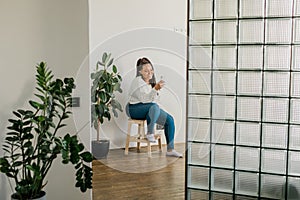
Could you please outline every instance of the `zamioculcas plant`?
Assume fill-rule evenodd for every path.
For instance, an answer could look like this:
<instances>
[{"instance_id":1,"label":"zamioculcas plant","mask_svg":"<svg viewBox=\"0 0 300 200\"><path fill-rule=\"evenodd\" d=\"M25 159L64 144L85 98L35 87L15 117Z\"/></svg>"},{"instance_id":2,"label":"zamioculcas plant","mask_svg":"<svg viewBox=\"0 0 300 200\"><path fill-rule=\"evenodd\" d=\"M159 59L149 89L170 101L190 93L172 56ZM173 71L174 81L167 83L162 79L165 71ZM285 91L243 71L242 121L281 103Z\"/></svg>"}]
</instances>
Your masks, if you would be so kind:
<instances>
[{"instance_id":1,"label":"zamioculcas plant","mask_svg":"<svg viewBox=\"0 0 300 200\"><path fill-rule=\"evenodd\" d=\"M73 78L64 78L64 80L59 79L53 80L52 72L47 68L45 63L41 62L37 67L36 81L37 85L36 87L37 93L35 94L37 100L30 100L31 109L27 110L23 109L13 110L14 118L8 120L10 123L3 146L4 154L0 159L0 171L5 174L8 178L13 180L15 184L15 193L11 196L15 199L30 199L39 197L43 195L43 189L47 182L45 178L50 169L55 159L61 155L63 164L72 163L76 170L76 185L83 193L92 187L92 170L88 163L92 162L93 156L89 151L85 151L84 145L80 143L76 135L71 135L68 133L63 133L63 127L67 126L64 122L71 114L70 108L71 106L71 96L72 92L75 87Z\"/></svg>"}]
</instances>

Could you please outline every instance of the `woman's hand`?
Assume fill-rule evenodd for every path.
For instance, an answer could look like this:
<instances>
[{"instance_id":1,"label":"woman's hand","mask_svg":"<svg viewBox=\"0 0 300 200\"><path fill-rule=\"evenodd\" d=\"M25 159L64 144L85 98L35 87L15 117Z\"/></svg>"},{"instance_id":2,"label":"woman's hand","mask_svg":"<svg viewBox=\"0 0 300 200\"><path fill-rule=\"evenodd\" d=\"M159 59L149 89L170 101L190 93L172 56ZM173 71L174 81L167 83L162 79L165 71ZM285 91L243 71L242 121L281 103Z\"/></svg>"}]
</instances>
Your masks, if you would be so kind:
<instances>
[{"instance_id":1,"label":"woman's hand","mask_svg":"<svg viewBox=\"0 0 300 200\"><path fill-rule=\"evenodd\" d=\"M153 87L157 90L159 90L164 87L165 83L165 81L161 80Z\"/></svg>"}]
</instances>

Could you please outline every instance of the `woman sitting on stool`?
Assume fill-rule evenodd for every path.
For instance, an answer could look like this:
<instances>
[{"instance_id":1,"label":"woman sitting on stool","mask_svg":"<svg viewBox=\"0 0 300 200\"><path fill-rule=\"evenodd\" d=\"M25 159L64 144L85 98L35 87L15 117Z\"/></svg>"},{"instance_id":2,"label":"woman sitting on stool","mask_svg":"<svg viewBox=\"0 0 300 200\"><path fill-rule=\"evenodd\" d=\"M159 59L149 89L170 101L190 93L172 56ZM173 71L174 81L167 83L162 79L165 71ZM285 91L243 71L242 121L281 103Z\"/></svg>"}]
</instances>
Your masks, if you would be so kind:
<instances>
[{"instance_id":1,"label":"woman sitting on stool","mask_svg":"<svg viewBox=\"0 0 300 200\"><path fill-rule=\"evenodd\" d=\"M168 113L159 107L159 105L155 103L155 99L157 98L159 90L164 87L165 82L161 80L157 83L156 83L153 66L149 59L143 58L138 59L137 64L137 71L136 76L132 82L129 91L129 101L126 107L126 112L129 117L133 119L144 120L146 119L147 123L147 131L146 138L151 142L155 142L154 131L155 124L158 124L164 127L164 132L166 139L167 145L167 149L166 156L182 157L182 154L174 150L174 146L175 126L173 117Z\"/></svg>"}]
</instances>

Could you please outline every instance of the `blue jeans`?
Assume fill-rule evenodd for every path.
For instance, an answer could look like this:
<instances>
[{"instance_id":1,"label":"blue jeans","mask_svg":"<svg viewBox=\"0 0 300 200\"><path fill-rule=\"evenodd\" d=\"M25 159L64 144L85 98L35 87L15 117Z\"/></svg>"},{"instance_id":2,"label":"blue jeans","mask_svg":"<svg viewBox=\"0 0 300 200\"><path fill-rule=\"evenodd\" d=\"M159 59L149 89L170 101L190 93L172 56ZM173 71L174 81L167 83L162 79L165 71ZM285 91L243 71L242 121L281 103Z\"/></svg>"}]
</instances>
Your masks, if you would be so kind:
<instances>
[{"instance_id":1,"label":"blue jeans","mask_svg":"<svg viewBox=\"0 0 300 200\"><path fill-rule=\"evenodd\" d=\"M167 150L174 149L174 144L175 126L173 117L162 109L155 103L139 103L137 104L127 104L126 107L126 113L130 118L134 119L147 120L147 134L154 134L154 130L155 124L158 124L163 126L167 144Z\"/></svg>"}]
</instances>

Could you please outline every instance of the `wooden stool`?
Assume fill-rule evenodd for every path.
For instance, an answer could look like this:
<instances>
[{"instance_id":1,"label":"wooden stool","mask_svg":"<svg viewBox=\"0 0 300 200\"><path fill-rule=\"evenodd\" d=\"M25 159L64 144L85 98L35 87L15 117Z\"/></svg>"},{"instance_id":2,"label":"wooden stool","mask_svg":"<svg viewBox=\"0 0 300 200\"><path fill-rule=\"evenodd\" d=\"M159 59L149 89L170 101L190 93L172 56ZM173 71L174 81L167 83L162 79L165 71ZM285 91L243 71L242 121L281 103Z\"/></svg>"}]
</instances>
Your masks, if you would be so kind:
<instances>
[{"instance_id":1,"label":"wooden stool","mask_svg":"<svg viewBox=\"0 0 300 200\"><path fill-rule=\"evenodd\" d=\"M147 146L148 156L151 157L151 144L146 137L144 128L146 120L140 120L132 119L128 119L128 129L126 142L125 151L125 155L128 155L129 143L132 142L137 142L137 151L140 151L140 143L147 143ZM155 139L158 140L159 151L161 152L162 151L161 136L160 134L155 134ZM131 128L133 124L137 124L138 126L138 131L137 135L132 135L131 132Z\"/></svg>"}]
</instances>

